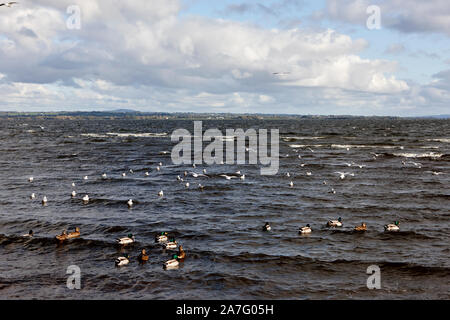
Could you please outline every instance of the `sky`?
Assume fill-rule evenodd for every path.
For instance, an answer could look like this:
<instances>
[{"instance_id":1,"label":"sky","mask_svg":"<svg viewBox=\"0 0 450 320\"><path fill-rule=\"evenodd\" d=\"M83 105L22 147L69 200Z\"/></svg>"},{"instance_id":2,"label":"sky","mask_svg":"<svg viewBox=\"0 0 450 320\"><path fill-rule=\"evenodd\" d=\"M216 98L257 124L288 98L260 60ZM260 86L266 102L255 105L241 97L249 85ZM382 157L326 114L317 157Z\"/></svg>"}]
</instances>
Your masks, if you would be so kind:
<instances>
[{"instance_id":1,"label":"sky","mask_svg":"<svg viewBox=\"0 0 450 320\"><path fill-rule=\"evenodd\" d=\"M0 111L103 111L119 109L130 109L147 112L182 112L359 115L416 116L450 114L450 0L321 0L317 1L295 0L119 0L23 0L10 7L0 5Z\"/></svg>"}]
</instances>

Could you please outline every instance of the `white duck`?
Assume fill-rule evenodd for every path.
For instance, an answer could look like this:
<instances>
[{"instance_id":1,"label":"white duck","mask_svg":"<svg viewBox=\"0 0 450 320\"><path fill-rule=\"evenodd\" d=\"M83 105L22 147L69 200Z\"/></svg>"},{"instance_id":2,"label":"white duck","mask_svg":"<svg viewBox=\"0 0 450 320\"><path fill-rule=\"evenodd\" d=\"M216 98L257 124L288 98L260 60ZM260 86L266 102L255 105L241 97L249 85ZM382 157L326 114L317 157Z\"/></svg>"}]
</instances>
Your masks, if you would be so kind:
<instances>
[{"instance_id":1,"label":"white duck","mask_svg":"<svg viewBox=\"0 0 450 320\"><path fill-rule=\"evenodd\" d=\"M134 235L130 234L126 237L124 237L117 239L117 243L121 245L125 245L130 244L135 242L135 238Z\"/></svg>"}]
</instances>

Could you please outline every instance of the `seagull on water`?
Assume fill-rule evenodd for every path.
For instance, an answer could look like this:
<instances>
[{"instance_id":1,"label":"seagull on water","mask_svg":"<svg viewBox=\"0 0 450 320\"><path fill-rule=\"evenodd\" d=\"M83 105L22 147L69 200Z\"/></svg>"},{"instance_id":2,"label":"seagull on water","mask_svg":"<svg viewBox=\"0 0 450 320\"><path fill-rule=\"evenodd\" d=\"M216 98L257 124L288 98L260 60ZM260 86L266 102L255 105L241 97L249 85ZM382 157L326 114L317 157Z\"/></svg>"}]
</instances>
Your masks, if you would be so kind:
<instances>
[{"instance_id":1,"label":"seagull on water","mask_svg":"<svg viewBox=\"0 0 450 320\"><path fill-rule=\"evenodd\" d=\"M158 192L158 196L162 197L163 195L163 191L162 190Z\"/></svg>"},{"instance_id":2,"label":"seagull on water","mask_svg":"<svg viewBox=\"0 0 450 320\"><path fill-rule=\"evenodd\" d=\"M71 196L73 199L76 195L76 191L72 191Z\"/></svg>"},{"instance_id":3,"label":"seagull on water","mask_svg":"<svg viewBox=\"0 0 450 320\"><path fill-rule=\"evenodd\" d=\"M31 199L35 199L35 193L32 193L30 197Z\"/></svg>"},{"instance_id":4,"label":"seagull on water","mask_svg":"<svg viewBox=\"0 0 450 320\"><path fill-rule=\"evenodd\" d=\"M33 177L29 177L28 181L31 182L33 182L34 177L33 179Z\"/></svg>"},{"instance_id":5,"label":"seagull on water","mask_svg":"<svg viewBox=\"0 0 450 320\"><path fill-rule=\"evenodd\" d=\"M46 205L47 201L47 197L45 195L42 200L42 204L45 205Z\"/></svg>"},{"instance_id":6,"label":"seagull on water","mask_svg":"<svg viewBox=\"0 0 450 320\"><path fill-rule=\"evenodd\" d=\"M129 199L127 203L127 204L130 209L133 205L133 203L132 199Z\"/></svg>"},{"instance_id":7,"label":"seagull on water","mask_svg":"<svg viewBox=\"0 0 450 320\"><path fill-rule=\"evenodd\" d=\"M145 176L149 176L149 172L145 172Z\"/></svg>"},{"instance_id":8,"label":"seagull on water","mask_svg":"<svg viewBox=\"0 0 450 320\"><path fill-rule=\"evenodd\" d=\"M293 181L290 181L290 185L289 183L290 187L291 187L295 186L294 185Z\"/></svg>"},{"instance_id":9,"label":"seagull on water","mask_svg":"<svg viewBox=\"0 0 450 320\"><path fill-rule=\"evenodd\" d=\"M103 179L106 179L107 177L106 173L103 173L102 176Z\"/></svg>"},{"instance_id":10,"label":"seagull on water","mask_svg":"<svg viewBox=\"0 0 450 320\"><path fill-rule=\"evenodd\" d=\"M89 196L87 195L85 195L82 199L85 204L89 202Z\"/></svg>"},{"instance_id":11,"label":"seagull on water","mask_svg":"<svg viewBox=\"0 0 450 320\"><path fill-rule=\"evenodd\" d=\"M342 172L335 172L338 173L340 175L340 179L344 179L347 175L354 176L354 173Z\"/></svg>"}]
</instances>

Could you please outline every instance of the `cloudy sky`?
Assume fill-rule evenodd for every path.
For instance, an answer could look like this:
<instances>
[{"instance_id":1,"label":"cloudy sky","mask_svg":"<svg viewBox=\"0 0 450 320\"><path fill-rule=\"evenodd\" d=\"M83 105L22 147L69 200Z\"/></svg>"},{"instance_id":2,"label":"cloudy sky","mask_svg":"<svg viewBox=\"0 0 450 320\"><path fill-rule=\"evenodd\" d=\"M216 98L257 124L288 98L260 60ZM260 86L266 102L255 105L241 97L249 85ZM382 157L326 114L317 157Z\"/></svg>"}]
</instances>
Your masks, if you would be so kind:
<instances>
[{"instance_id":1,"label":"cloudy sky","mask_svg":"<svg viewBox=\"0 0 450 320\"><path fill-rule=\"evenodd\" d=\"M207 112L382 115L416 116L450 113L450 0L325 0L321 1L291 0L126 0L23 0L10 8L0 5L0 111L70 111L109 110L123 108L153 112ZM380 28L373 28L376 16L368 7L374 5L379 8ZM76 4L80 12L78 25L77 10L67 9Z\"/></svg>"}]
</instances>

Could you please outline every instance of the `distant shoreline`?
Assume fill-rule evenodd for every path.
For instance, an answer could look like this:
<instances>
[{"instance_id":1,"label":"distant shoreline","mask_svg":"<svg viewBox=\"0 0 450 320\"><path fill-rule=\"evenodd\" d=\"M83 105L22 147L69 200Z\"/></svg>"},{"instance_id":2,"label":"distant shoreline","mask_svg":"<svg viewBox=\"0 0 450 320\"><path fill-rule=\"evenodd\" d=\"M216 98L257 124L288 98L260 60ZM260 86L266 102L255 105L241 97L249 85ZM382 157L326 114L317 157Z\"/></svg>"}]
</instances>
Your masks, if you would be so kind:
<instances>
[{"instance_id":1,"label":"distant shoreline","mask_svg":"<svg viewBox=\"0 0 450 320\"><path fill-rule=\"evenodd\" d=\"M112 119L121 118L141 120L223 120L289 120L312 119L369 119L373 118L382 119L449 119L450 115L414 116L409 117L395 116L364 116L342 115L307 115L285 114L248 114L226 113L173 113L151 112L142 112L129 110L123 111L119 110L117 111L97 111L75 112L0 112L0 118L49 118L66 120L93 119Z\"/></svg>"}]
</instances>

